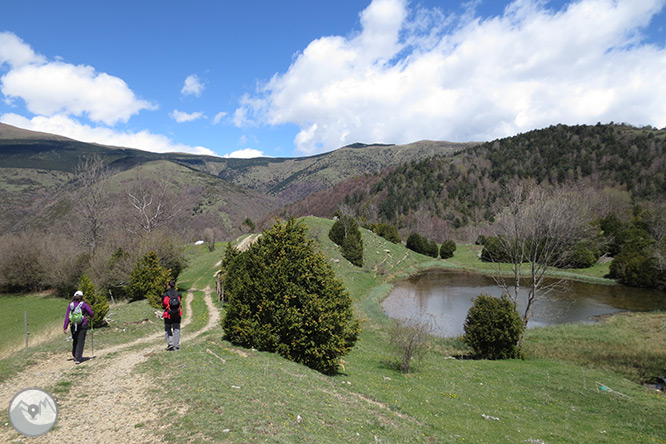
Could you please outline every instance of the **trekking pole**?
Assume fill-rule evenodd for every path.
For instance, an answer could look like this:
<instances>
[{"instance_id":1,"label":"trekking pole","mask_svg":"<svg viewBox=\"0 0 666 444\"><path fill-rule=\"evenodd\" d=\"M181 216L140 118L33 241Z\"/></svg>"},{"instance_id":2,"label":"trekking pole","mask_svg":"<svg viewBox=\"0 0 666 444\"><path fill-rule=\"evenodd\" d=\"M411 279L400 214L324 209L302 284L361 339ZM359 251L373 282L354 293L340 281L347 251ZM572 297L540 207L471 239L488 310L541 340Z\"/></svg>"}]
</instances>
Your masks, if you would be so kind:
<instances>
[{"instance_id":1,"label":"trekking pole","mask_svg":"<svg viewBox=\"0 0 666 444\"><path fill-rule=\"evenodd\" d=\"M93 359L95 357L94 350L94 323L92 319L91 320L91 341L92 355Z\"/></svg>"}]
</instances>

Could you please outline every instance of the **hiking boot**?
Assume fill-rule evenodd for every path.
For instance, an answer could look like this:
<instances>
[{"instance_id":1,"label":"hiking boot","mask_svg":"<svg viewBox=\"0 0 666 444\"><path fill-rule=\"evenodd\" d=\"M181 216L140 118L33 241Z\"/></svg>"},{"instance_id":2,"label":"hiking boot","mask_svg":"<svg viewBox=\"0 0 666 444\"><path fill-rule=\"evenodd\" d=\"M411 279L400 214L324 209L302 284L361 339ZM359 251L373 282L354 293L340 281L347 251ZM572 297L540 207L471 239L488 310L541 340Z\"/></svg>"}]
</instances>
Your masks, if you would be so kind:
<instances>
[{"instance_id":1,"label":"hiking boot","mask_svg":"<svg viewBox=\"0 0 666 444\"><path fill-rule=\"evenodd\" d=\"M173 346L167 346L166 350L169 351L174 351L174 350Z\"/></svg>"}]
</instances>

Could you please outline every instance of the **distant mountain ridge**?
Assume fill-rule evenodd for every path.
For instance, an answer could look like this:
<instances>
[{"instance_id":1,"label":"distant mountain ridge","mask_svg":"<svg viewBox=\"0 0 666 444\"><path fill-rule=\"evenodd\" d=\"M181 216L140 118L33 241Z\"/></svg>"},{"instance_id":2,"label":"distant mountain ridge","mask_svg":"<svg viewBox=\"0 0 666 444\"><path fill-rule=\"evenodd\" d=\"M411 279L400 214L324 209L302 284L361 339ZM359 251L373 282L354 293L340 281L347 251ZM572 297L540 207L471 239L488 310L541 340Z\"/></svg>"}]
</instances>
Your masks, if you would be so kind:
<instances>
[{"instance_id":1,"label":"distant mountain ridge","mask_svg":"<svg viewBox=\"0 0 666 444\"><path fill-rule=\"evenodd\" d=\"M44 214L45 208L55 207L55 201L72 186L74 172L84 157L96 155L117 175L128 171L138 176L153 169L149 165L163 165L163 161L178 166L169 171L179 176L174 182L188 184L188 175L207 185L197 186L201 195L190 195L191 205L196 208L208 208L211 201L230 201L235 203L215 211L217 215L213 220L221 217L230 232L246 217L259 221L283 205L300 200L315 192L328 189L344 181L369 174L377 174L386 169L438 155L449 155L477 145L476 143L458 143L422 141L404 145L368 144L356 143L328 153L298 158L267 158L237 159L179 153L156 153L128 148L114 147L82 142L58 136L24 130L0 123L0 190L4 190L4 197L0 202L0 208L6 216L0 227L6 231L32 225L31 217L41 212L39 225L49 225L52 218L66 210L61 208L49 216ZM221 190L228 190L229 196L210 197Z\"/></svg>"},{"instance_id":2,"label":"distant mountain ridge","mask_svg":"<svg viewBox=\"0 0 666 444\"><path fill-rule=\"evenodd\" d=\"M156 153L129 148L113 147L76 141L71 139L19 129L5 124L0 124L0 167L36 168L72 172L83 155L95 153L101 156L110 167L123 170L145 163L160 160L167 160L253 190L276 197L286 202L295 202L314 192L331 187L345 180L368 173L377 173L389 167L438 155L454 153L478 144L422 141L404 145L375 144L371 145L357 143L326 153L308 157L280 158L265 157L246 159L227 158L178 153Z\"/></svg>"},{"instance_id":3,"label":"distant mountain ridge","mask_svg":"<svg viewBox=\"0 0 666 444\"><path fill-rule=\"evenodd\" d=\"M47 133L22 129L11 125L0 123L0 140L8 139L21 140L28 140L32 139L43 140L73 140L66 137Z\"/></svg>"}]
</instances>

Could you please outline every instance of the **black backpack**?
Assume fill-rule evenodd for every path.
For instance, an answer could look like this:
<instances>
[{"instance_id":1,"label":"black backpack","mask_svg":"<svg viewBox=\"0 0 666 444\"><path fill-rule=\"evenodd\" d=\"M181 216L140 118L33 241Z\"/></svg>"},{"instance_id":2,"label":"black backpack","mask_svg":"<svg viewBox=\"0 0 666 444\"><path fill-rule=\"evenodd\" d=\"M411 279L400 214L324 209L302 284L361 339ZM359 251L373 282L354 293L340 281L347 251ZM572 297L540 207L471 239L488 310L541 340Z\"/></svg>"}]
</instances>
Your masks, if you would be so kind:
<instances>
[{"instance_id":1,"label":"black backpack","mask_svg":"<svg viewBox=\"0 0 666 444\"><path fill-rule=\"evenodd\" d=\"M169 299L169 314L172 315L179 315L179 311L180 303L179 294L174 290L173 290L168 293Z\"/></svg>"}]
</instances>

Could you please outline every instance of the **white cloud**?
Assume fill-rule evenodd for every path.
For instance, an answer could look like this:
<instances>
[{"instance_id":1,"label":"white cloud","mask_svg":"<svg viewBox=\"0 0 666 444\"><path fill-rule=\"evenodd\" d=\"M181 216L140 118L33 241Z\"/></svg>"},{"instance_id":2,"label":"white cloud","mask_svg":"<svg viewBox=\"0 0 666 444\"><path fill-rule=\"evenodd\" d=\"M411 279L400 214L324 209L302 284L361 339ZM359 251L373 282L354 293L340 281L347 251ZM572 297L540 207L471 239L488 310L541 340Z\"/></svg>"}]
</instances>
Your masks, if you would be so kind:
<instances>
[{"instance_id":1,"label":"white cloud","mask_svg":"<svg viewBox=\"0 0 666 444\"><path fill-rule=\"evenodd\" d=\"M220 123L227 114L227 112L219 112L214 116L213 123L216 124L216 125Z\"/></svg>"},{"instance_id":2,"label":"white cloud","mask_svg":"<svg viewBox=\"0 0 666 444\"><path fill-rule=\"evenodd\" d=\"M134 148L155 152L183 152L208 155L216 155L212 150L199 146L191 146L175 143L168 137L145 130L136 132L123 132L112 128L119 122L126 122L129 118L143 110L154 110L156 106L144 100L139 99L122 79L105 73L98 73L92 66L70 64L60 61L48 61L45 57L35 53L30 47L14 34L0 31L0 69L7 65L6 73L0 79L0 90L9 104L14 104L19 99L24 102L27 110L35 116L29 118L12 112L0 116L0 122L31 130L56 134L86 142ZM176 111L171 115L177 120L184 121L205 117L202 113L187 114ZM95 125L84 124L79 120L84 117Z\"/></svg>"},{"instance_id":3,"label":"white cloud","mask_svg":"<svg viewBox=\"0 0 666 444\"><path fill-rule=\"evenodd\" d=\"M472 2L460 15L443 16L442 11L408 10L407 0L375 0L361 15L362 32L348 37L334 36L317 39L296 56L287 72L273 77L253 95L242 98L233 118L236 126L296 124L301 128L295 139L298 151L308 154L334 149L355 141L368 142L404 143L422 139L463 141L487 140L557 123L591 123L611 121L666 126L666 48L643 43L641 33L666 0L581 0L567 4L560 10L548 9L547 3L539 0L515 0L499 17L479 18Z\"/></svg>"},{"instance_id":4,"label":"white cloud","mask_svg":"<svg viewBox=\"0 0 666 444\"><path fill-rule=\"evenodd\" d=\"M13 67L18 67L33 63L40 64L45 63L46 60L41 56L37 54L17 36L15 34L8 32L0 32L0 65L6 63Z\"/></svg>"},{"instance_id":5,"label":"white cloud","mask_svg":"<svg viewBox=\"0 0 666 444\"><path fill-rule=\"evenodd\" d=\"M203 118L205 118L204 112L200 112L188 113L175 110L170 113L170 117L177 122L180 123L188 122Z\"/></svg>"},{"instance_id":6,"label":"white cloud","mask_svg":"<svg viewBox=\"0 0 666 444\"><path fill-rule=\"evenodd\" d=\"M34 53L30 47L11 33L0 33L0 64L10 64L10 70L0 78L0 90L9 102L19 99L24 100L27 110L34 114L48 116L63 114L77 116L85 116L94 122L113 125L120 121L125 122L133 115L144 109L155 109L154 105L137 97L122 79L105 73L97 73L93 67L84 65L74 65L58 61L48 62L45 58Z\"/></svg>"},{"instance_id":7,"label":"white cloud","mask_svg":"<svg viewBox=\"0 0 666 444\"><path fill-rule=\"evenodd\" d=\"M181 90L181 94L186 95L193 95L197 97L200 97L205 88L204 84L195 73L186 78L184 85Z\"/></svg>"},{"instance_id":8,"label":"white cloud","mask_svg":"<svg viewBox=\"0 0 666 444\"><path fill-rule=\"evenodd\" d=\"M216 156L214 152L207 148L199 146L194 147L175 143L166 136L152 133L146 130L137 132L120 132L104 127L92 127L81 123L65 115L56 115L48 117L38 116L31 119L12 113L8 113L0 116L0 122L26 129L60 135L84 142L139 149L152 152L180 152Z\"/></svg>"},{"instance_id":9,"label":"white cloud","mask_svg":"<svg viewBox=\"0 0 666 444\"><path fill-rule=\"evenodd\" d=\"M258 150L249 148L238 150L221 157L230 158L249 158L264 157L264 153Z\"/></svg>"}]
</instances>

